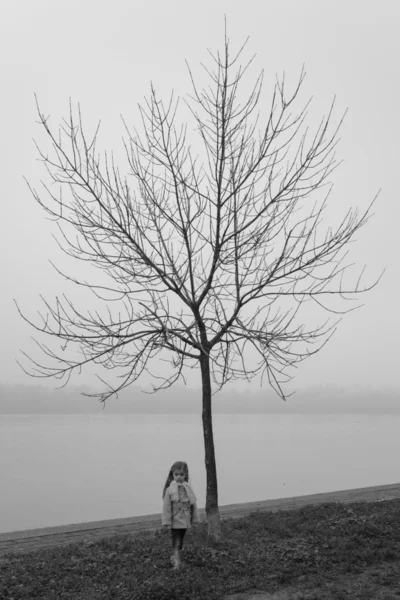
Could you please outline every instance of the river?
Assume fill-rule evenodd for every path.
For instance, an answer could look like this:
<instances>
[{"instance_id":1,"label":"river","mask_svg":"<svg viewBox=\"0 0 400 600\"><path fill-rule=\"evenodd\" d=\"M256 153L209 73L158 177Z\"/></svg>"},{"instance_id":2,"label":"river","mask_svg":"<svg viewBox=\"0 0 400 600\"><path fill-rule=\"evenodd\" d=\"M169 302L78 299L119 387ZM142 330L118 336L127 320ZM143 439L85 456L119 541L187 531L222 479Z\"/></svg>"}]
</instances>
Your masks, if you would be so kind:
<instances>
[{"instance_id":1,"label":"river","mask_svg":"<svg viewBox=\"0 0 400 600\"><path fill-rule=\"evenodd\" d=\"M192 484L201 508L205 503L205 476L203 438L200 415L0 415L0 532L133 516L161 512L161 491L171 465L176 459L188 462ZM214 426L220 505L400 482L400 415L254 415L214 415Z\"/></svg>"}]
</instances>

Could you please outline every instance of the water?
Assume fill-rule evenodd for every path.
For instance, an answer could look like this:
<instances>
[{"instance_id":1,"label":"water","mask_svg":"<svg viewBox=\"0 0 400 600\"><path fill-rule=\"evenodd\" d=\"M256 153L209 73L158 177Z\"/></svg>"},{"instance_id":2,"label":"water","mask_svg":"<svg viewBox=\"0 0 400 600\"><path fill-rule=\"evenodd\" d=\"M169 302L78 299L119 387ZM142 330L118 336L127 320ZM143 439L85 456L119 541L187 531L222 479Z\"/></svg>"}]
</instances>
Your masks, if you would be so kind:
<instances>
[{"instance_id":1,"label":"water","mask_svg":"<svg viewBox=\"0 0 400 600\"><path fill-rule=\"evenodd\" d=\"M191 478L200 508L205 504L205 471L201 417L196 415L103 415L0 415L0 532L133 516L161 512L161 491L170 466L175 460L186 460L189 465ZM261 500L399 482L400 431L400 415L215 415L214 422L220 505Z\"/></svg>"}]
</instances>

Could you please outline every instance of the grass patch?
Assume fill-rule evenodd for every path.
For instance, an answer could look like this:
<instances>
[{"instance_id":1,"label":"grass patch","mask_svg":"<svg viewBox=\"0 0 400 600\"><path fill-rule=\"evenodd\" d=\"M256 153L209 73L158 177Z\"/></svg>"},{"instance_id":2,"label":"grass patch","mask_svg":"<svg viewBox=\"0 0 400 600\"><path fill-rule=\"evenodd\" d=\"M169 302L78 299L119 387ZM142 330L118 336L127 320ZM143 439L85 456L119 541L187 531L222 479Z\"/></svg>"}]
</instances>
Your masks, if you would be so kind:
<instances>
[{"instance_id":1,"label":"grass patch","mask_svg":"<svg viewBox=\"0 0 400 600\"><path fill-rule=\"evenodd\" d=\"M87 543L83 542L21 554L7 555L0 564L0 600L40 599L48 600L220 600L226 596L256 589L271 593L271 598L322 600L346 598L400 598L400 549L400 499L381 502L345 504L333 503L310 506L297 510L255 513L248 517L222 521L223 543L215 548L206 545L206 523L200 524L194 534L188 531L182 556L185 568L175 573L170 568L170 534L158 532L136 536L122 535ZM387 596L377 596L376 589L386 589ZM351 596L345 595L349 586L353 591Z\"/></svg>"}]
</instances>

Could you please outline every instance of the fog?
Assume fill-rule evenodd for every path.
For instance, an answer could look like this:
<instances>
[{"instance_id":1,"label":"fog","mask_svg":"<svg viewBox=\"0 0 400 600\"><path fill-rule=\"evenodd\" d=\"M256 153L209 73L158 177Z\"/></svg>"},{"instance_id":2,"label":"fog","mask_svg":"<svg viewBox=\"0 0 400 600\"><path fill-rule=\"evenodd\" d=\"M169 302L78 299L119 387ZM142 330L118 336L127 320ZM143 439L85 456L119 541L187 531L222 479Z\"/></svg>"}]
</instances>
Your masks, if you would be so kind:
<instances>
[{"instance_id":1,"label":"fog","mask_svg":"<svg viewBox=\"0 0 400 600\"><path fill-rule=\"evenodd\" d=\"M397 187L400 89L399 54L400 3L394 1L339 0L335 3L291 0L278 2L205 0L201 3L115 0L60 3L24 0L3 2L0 11L0 54L2 81L1 146L2 183L0 229L1 312L0 376L4 412L12 411L4 396L17 397L16 386L37 384L23 373L16 362L21 349L40 359L31 338L33 331L17 314L14 297L31 319L42 309L41 295L50 300L66 291L83 310L87 297L64 281L49 264L49 258L65 270L89 279L92 272L87 264L77 264L62 255L52 237L57 229L31 197L23 175L37 188L46 175L31 138L44 142L36 122L34 93L55 126L68 114L69 98L80 104L89 130L101 119L100 148L121 152L122 114L129 124L139 123L137 104L148 94L151 80L160 94L168 98L172 89L182 96L191 90L185 60L199 73L199 63L207 60L207 49L221 48L223 41L223 16L227 13L229 36L237 49L249 35L248 56L258 53L251 70L254 77L264 67L267 90L277 74L285 70L288 84L294 85L304 62L307 74L299 106L313 95L308 120L312 127L319 122L336 94L338 115L349 106L336 155L345 161L332 176L335 186L329 201L329 216L336 224L351 207L364 211L378 191L382 189L371 220L349 247L349 263L355 263L353 283L366 263L366 282L372 282L386 268L381 284L359 299L366 306L345 316L333 338L321 352L300 365L286 391L299 393L285 404L290 407L315 391L315 397L327 396L324 406L348 405L348 400L380 410L380 398L388 398L393 409L399 389L398 376L400 335L398 257L399 192ZM227 386L227 392L238 391L252 393L283 409L283 403L257 380ZM176 391L175 399L189 393L199 399L200 372L187 372L188 389ZM39 381L50 389L46 400L36 401L34 411L48 411L48 402L58 402L54 381ZM71 386L96 386L95 369L88 368L72 380ZM34 394L27 389L18 395L25 409ZM150 390L151 379L145 373L137 385ZM93 410L102 410L91 400ZM304 316L314 318L312 310Z\"/></svg>"},{"instance_id":2,"label":"fog","mask_svg":"<svg viewBox=\"0 0 400 600\"><path fill-rule=\"evenodd\" d=\"M198 415L201 420L201 390L176 385L172 388L152 394L143 393L140 387L133 385L103 403L97 399L83 395L94 391L87 387L69 387L55 391L42 386L0 385L0 414L51 415L63 414L100 415L133 414L145 414ZM298 392L285 401L280 398L269 388L251 392L223 391L215 395L212 402L214 414L279 414L283 415L304 414L400 414L399 392L395 389L380 390L359 386L350 390L337 386L326 386L320 385Z\"/></svg>"}]
</instances>

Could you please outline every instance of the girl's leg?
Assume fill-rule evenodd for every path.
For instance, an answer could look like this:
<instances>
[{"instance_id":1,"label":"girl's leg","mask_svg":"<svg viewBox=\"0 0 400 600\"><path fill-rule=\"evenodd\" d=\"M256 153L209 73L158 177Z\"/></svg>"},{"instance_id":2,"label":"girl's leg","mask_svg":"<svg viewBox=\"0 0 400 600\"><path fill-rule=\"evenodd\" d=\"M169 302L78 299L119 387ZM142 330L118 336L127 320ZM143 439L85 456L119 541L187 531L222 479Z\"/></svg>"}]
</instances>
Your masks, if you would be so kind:
<instances>
[{"instance_id":1,"label":"girl's leg","mask_svg":"<svg viewBox=\"0 0 400 600\"><path fill-rule=\"evenodd\" d=\"M180 535L180 529L171 529L172 539L172 544L173 554L171 558L171 564L172 564L174 569L175 569L179 568L180 564L180 548L181 544Z\"/></svg>"},{"instance_id":2,"label":"girl's leg","mask_svg":"<svg viewBox=\"0 0 400 600\"><path fill-rule=\"evenodd\" d=\"M183 544L183 540L187 529L171 529L172 535L173 556L171 558L171 562L175 569L180 567L181 565L180 551L182 550Z\"/></svg>"},{"instance_id":3,"label":"girl's leg","mask_svg":"<svg viewBox=\"0 0 400 600\"><path fill-rule=\"evenodd\" d=\"M182 550L183 546L183 541L186 533L186 529L180 529L179 532L179 550Z\"/></svg>"},{"instance_id":4,"label":"girl's leg","mask_svg":"<svg viewBox=\"0 0 400 600\"><path fill-rule=\"evenodd\" d=\"M179 529L173 529L172 527L171 531L172 537L172 549L174 550L178 548L179 548L179 542L180 544L179 535Z\"/></svg>"}]
</instances>

